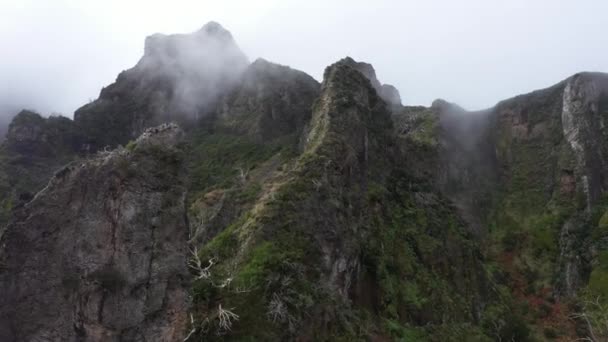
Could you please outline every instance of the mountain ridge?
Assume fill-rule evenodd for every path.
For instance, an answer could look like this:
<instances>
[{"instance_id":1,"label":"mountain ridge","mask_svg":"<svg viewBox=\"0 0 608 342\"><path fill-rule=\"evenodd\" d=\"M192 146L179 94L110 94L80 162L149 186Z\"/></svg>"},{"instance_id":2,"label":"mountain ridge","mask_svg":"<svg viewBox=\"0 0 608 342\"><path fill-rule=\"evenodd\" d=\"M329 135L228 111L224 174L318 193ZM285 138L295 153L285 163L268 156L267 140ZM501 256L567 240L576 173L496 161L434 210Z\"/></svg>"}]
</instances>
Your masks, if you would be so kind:
<instances>
[{"instance_id":1,"label":"mountain ridge","mask_svg":"<svg viewBox=\"0 0 608 342\"><path fill-rule=\"evenodd\" d=\"M0 312L6 325L0 327L0 337L19 341L37 337L92 340L182 339L231 340L254 338L265 340L385 340L474 341L571 338L608 333L567 316L583 311L585 299L608 294L608 272L602 262L608 254L607 143L608 73L578 73L550 87L502 101L487 110L471 112L441 99L429 106L403 106L398 91L379 82L372 65L347 57L327 67L321 84L303 72L260 59L250 64L228 31L213 22L189 35L154 35L148 38L143 59L101 91L99 99L79 109L73 120L43 117L27 110L16 116L0 149L0 276ZM131 249L155 262L158 271L139 277L138 256L127 253ZM53 318L36 300L62 303L60 313ZM97 245L88 257L92 235L115 242ZM148 300L147 290L166 297L163 303ZM41 295L35 282L44 282L50 288ZM119 301L134 302L127 315ZM586 316L603 315L602 311L587 309ZM17 278L27 280L21 289L14 287ZM183 128L168 124L164 121L177 121ZM162 320L146 315L156 311Z\"/></svg>"}]
</instances>

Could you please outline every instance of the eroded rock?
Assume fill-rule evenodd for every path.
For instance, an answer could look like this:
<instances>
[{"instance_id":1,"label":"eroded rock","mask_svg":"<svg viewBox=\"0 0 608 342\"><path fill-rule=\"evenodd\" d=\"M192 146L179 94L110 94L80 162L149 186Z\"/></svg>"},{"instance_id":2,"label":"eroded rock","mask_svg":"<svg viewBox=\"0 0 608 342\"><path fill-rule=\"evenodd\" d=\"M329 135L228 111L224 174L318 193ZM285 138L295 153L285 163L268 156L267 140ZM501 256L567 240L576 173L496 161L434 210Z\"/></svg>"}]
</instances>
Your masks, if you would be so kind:
<instances>
[{"instance_id":1,"label":"eroded rock","mask_svg":"<svg viewBox=\"0 0 608 342\"><path fill-rule=\"evenodd\" d=\"M47 186L30 202L16 212L0 241L0 341L124 341L173 341L181 339L186 321L187 299L187 249L188 229L185 215L183 178L179 143L182 132L176 125L165 125L146 131L131 148L99 153L89 160L70 164L56 173Z\"/></svg>"}]
</instances>

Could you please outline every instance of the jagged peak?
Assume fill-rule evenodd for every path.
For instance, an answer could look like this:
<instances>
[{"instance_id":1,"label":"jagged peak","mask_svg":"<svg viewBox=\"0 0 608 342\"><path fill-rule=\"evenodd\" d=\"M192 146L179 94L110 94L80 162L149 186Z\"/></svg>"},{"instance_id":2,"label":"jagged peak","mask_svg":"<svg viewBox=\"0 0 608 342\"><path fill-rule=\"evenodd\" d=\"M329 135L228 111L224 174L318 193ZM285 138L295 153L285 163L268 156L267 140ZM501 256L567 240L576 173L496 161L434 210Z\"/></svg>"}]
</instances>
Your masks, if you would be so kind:
<instances>
[{"instance_id":1,"label":"jagged peak","mask_svg":"<svg viewBox=\"0 0 608 342\"><path fill-rule=\"evenodd\" d=\"M215 44L214 48L221 46L235 51L235 54L241 55L246 60L245 54L241 52L233 38L232 34L217 22L211 21L197 31L190 33L167 34L157 33L149 36L145 38L144 56L155 56L159 54L165 54L170 56L174 56L179 53L184 47L192 49L195 46L202 46Z\"/></svg>"},{"instance_id":2,"label":"jagged peak","mask_svg":"<svg viewBox=\"0 0 608 342\"><path fill-rule=\"evenodd\" d=\"M209 34L229 34L230 36L230 32L223 27L222 25L215 21L209 21L209 22L202 26L197 32L203 32Z\"/></svg>"},{"instance_id":3,"label":"jagged peak","mask_svg":"<svg viewBox=\"0 0 608 342\"><path fill-rule=\"evenodd\" d=\"M321 95L315 108L308 135L306 139L306 149L315 150L320 146L329 132L335 132L336 136L354 146L360 137L369 127L374 126L378 128L376 132L392 130L392 123L389 112L384 101L380 101L378 94L374 89L368 78L343 59L329 66L325 69Z\"/></svg>"},{"instance_id":4,"label":"jagged peak","mask_svg":"<svg viewBox=\"0 0 608 342\"><path fill-rule=\"evenodd\" d=\"M350 85L357 84L367 84L373 88L373 84L371 84L371 80L358 69L357 70L356 64L351 64L352 58L347 57L327 67L324 72L323 82L322 83L325 88L330 87L335 85L342 86L346 84Z\"/></svg>"},{"instance_id":5,"label":"jagged peak","mask_svg":"<svg viewBox=\"0 0 608 342\"><path fill-rule=\"evenodd\" d=\"M17 113L13 118L13 122L17 122L25 118L32 118L41 119L44 117L35 111L27 109L23 109Z\"/></svg>"},{"instance_id":6,"label":"jagged peak","mask_svg":"<svg viewBox=\"0 0 608 342\"><path fill-rule=\"evenodd\" d=\"M45 121L44 117L38 113L34 111L26 109L23 109L13 117L8 127L8 138L12 137L16 130L20 130L26 127L30 127L43 125Z\"/></svg>"},{"instance_id":7,"label":"jagged peak","mask_svg":"<svg viewBox=\"0 0 608 342\"><path fill-rule=\"evenodd\" d=\"M377 91L380 89L381 85L377 78L375 70L372 64L364 62L359 62L355 60L352 57L348 56L336 62L338 63L347 65L353 68L361 73L370 81L372 85Z\"/></svg>"},{"instance_id":8,"label":"jagged peak","mask_svg":"<svg viewBox=\"0 0 608 342\"><path fill-rule=\"evenodd\" d=\"M368 79L373 87L381 98L390 105L401 106L401 97L398 90L394 86L386 84L382 84L378 79L373 65L369 63L356 61L352 57L348 56L338 61L338 63L344 64L349 66L360 72L362 74Z\"/></svg>"}]
</instances>

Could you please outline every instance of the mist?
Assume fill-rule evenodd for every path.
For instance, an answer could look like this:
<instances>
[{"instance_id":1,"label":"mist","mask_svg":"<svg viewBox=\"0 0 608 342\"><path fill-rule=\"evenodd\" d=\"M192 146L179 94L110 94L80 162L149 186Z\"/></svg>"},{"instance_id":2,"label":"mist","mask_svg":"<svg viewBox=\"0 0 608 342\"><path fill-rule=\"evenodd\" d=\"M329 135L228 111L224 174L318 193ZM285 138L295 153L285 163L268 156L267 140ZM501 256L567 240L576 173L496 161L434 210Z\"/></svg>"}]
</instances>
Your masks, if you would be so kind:
<instances>
[{"instance_id":1,"label":"mist","mask_svg":"<svg viewBox=\"0 0 608 342\"><path fill-rule=\"evenodd\" d=\"M159 100L160 102L169 101L167 105L161 103L161 115L165 112L185 114L189 116L196 115L206 110L216 102L220 94L224 94L235 85L249 64L246 56L238 47L230 33L217 23L211 21L199 30L190 34L176 34L170 35L156 34L146 38L144 56L133 70L145 78L151 77L170 82L169 98ZM149 84L152 80L142 80Z\"/></svg>"},{"instance_id":2,"label":"mist","mask_svg":"<svg viewBox=\"0 0 608 342\"><path fill-rule=\"evenodd\" d=\"M404 104L429 106L435 98L443 98L470 110L489 108L502 99L552 85L579 71L608 71L608 47L603 15L608 11L608 3L600 0L566 1L539 0L532 2L523 0L499 1L468 0L457 2L434 0L424 2L379 0L372 5L363 1L255 1L225 1L183 0L170 3L143 1L82 1L60 0L51 2L25 1L0 1L0 43L3 47L0 62L0 108L10 108L0 112L0 122L24 107L48 115L56 112L72 118L74 110L98 97L102 87L112 83L120 72L135 66L145 52L144 38L155 33L187 33L196 31L208 21L217 21L229 31L250 61L262 57L304 71L320 81L325 67L346 55L372 64L379 78L399 89ZM187 107L191 92L200 90L199 85L185 83L178 96ZM196 61L196 53L183 59Z\"/></svg>"}]
</instances>

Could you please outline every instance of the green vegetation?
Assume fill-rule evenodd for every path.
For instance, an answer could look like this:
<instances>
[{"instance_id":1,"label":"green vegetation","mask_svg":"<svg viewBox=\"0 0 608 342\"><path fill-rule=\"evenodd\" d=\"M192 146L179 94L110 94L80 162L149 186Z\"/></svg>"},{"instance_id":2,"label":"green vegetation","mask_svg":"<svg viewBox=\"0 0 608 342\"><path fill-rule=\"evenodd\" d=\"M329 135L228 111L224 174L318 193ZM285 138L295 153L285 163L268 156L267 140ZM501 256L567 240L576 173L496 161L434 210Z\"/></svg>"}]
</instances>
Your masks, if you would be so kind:
<instances>
[{"instance_id":1,"label":"green vegetation","mask_svg":"<svg viewBox=\"0 0 608 342\"><path fill-rule=\"evenodd\" d=\"M410 124L412 127L410 131L406 136L415 144L424 145L432 147L436 147L438 143L438 139L439 119L437 114L429 110L424 111L416 114L411 120Z\"/></svg>"},{"instance_id":2,"label":"green vegetation","mask_svg":"<svg viewBox=\"0 0 608 342\"><path fill-rule=\"evenodd\" d=\"M191 187L191 192L206 192L212 187L229 188L235 185L240 175L247 173L266 160L280 152L287 156L292 155L294 146L290 144L285 144L284 139L265 144L256 142L245 136L218 134L208 134L203 132L195 136L191 143L192 147L189 152L189 156L192 182Z\"/></svg>"},{"instance_id":3,"label":"green vegetation","mask_svg":"<svg viewBox=\"0 0 608 342\"><path fill-rule=\"evenodd\" d=\"M274 189L199 250L199 260L213 260L209 278L197 280L193 287L195 322L213 322L204 329L197 329L197 336L206 340L217 339L218 334L225 339L289 339L295 333L309 332L309 339L357 341L376 335L404 340L419 338L430 341L449 341L470 336L473 340L487 341L486 332L470 324L480 312L473 312L485 276L474 271L483 268L478 247L466 233L453 208L433 190L429 180L417 179L406 173L390 159L392 126L382 107L356 108L367 116L344 118L336 113L351 113L352 102L340 97L327 108L317 101L310 137L304 153L287 164L291 166L275 179L270 177L265 185L254 182L236 183L239 175L235 168L250 170L280 151L244 139L221 135L202 136L195 141L193 149L198 157L193 168L197 181L192 187L204 192L214 188L239 187L241 192L236 198L255 198L262 189ZM335 267L349 267L354 262L361 262L362 279L356 281L373 287L354 296L373 298L351 303L335 288L345 276L345 282L354 280L345 270L331 271ZM216 324L220 305L239 315L229 334ZM363 150L369 157L362 166L356 154ZM363 128L367 135L364 145L358 132ZM337 272L338 279L331 279L328 272ZM208 163L203 156L207 156L215 163ZM331 252L339 247L338 256Z\"/></svg>"},{"instance_id":4,"label":"green vegetation","mask_svg":"<svg viewBox=\"0 0 608 342\"><path fill-rule=\"evenodd\" d=\"M134 140L130 140L125 147L127 150L132 151L136 148L137 144Z\"/></svg>"}]
</instances>

